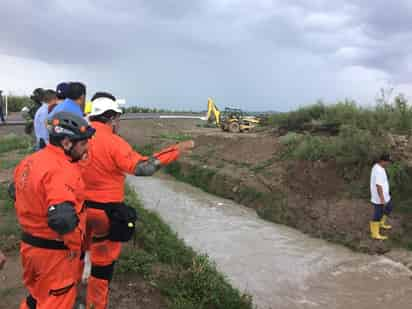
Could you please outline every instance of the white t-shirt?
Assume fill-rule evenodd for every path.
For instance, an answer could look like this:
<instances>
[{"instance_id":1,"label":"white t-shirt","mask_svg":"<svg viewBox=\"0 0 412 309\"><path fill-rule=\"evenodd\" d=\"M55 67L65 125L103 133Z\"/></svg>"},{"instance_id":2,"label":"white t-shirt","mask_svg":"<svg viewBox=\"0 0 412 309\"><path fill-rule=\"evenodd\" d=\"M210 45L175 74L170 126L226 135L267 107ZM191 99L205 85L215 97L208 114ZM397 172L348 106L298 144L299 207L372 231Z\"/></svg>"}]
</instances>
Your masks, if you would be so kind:
<instances>
[{"instance_id":1,"label":"white t-shirt","mask_svg":"<svg viewBox=\"0 0 412 309\"><path fill-rule=\"evenodd\" d=\"M372 169L371 174L370 182L371 198L371 202L375 204L381 204L381 200L378 193L376 185L380 185L382 187L385 203L389 202L391 199L389 191L389 183L387 175L385 170L381 165L377 164L375 164Z\"/></svg>"}]
</instances>

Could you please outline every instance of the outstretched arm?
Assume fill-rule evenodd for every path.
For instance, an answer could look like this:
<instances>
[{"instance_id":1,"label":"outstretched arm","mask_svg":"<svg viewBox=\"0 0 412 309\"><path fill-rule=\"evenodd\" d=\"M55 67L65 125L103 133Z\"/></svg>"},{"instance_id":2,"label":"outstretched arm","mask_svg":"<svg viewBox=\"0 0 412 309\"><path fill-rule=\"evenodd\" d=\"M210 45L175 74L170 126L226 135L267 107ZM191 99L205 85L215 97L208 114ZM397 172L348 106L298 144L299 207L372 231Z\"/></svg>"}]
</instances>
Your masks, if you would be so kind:
<instances>
[{"instance_id":1,"label":"outstretched arm","mask_svg":"<svg viewBox=\"0 0 412 309\"><path fill-rule=\"evenodd\" d=\"M181 153L189 152L194 146L194 141L186 141L177 144L173 146L167 148L159 152L154 154L146 160L138 162L135 169L135 176L151 176L162 167L167 165L177 160Z\"/></svg>"}]
</instances>

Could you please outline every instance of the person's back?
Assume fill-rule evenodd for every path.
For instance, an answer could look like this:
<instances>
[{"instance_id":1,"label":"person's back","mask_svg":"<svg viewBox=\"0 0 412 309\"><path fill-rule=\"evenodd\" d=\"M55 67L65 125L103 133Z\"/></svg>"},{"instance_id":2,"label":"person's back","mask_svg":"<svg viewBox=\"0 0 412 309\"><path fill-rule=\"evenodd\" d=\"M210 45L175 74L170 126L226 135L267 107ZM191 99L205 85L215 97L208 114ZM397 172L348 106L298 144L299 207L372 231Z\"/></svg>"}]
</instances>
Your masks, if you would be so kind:
<instances>
[{"instance_id":1,"label":"person's back","mask_svg":"<svg viewBox=\"0 0 412 309\"><path fill-rule=\"evenodd\" d=\"M47 128L48 110L49 106L54 104L57 100L56 94L54 90L46 90L43 97L44 103L37 111L34 118L34 130L36 138L36 150L44 148L47 143L48 145L49 139L49 134Z\"/></svg>"},{"instance_id":2,"label":"person's back","mask_svg":"<svg viewBox=\"0 0 412 309\"><path fill-rule=\"evenodd\" d=\"M111 128L106 125L92 120L91 124L96 130L96 134L89 144L89 151L88 158L84 163L84 169L83 177L86 184L86 200L91 200L101 202L122 202L124 198L124 183L126 174L134 174L135 168L138 161L143 160L147 160L147 157L141 156L137 153L133 151L132 147L123 139L112 132Z\"/></svg>"},{"instance_id":3,"label":"person's back","mask_svg":"<svg viewBox=\"0 0 412 309\"><path fill-rule=\"evenodd\" d=\"M379 163L375 163L371 171L370 187L371 195L371 202L375 204L385 204L391 200L389 186L388 178L384 167L382 167ZM381 186L384 199L381 201L379 194L377 190L377 185Z\"/></svg>"},{"instance_id":4,"label":"person's back","mask_svg":"<svg viewBox=\"0 0 412 309\"><path fill-rule=\"evenodd\" d=\"M77 205L79 213L81 207L80 203L84 195L80 194L84 189L84 184L79 169L71 162L62 149L49 144L46 148L27 157L16 167L14 176L16 185L17 198L15 205L18 219L23 231L39 237L51 239L58 239L61 237L47 225L47 214L48 206L54 204L61 202L62 196Z\"/></svg>"},{"instance_id":5,"label":"person's back","mask_svg":"<svg viewBox=\"0 0 412 309\"><path fill-rule=\"evenodd\" d=\"M66 99L57 105L49 115L49 118L53 117L57 113L62 112L66 112L74 114L80 117L83 117L83 112L82 107L85 103L86 89L85 85L79 82L70 82L67 87L67 92L65 93Z\"/></svg>"},{"instance_id":6,"label":"person's back","mask_svg":"<svg viewBox=\"0 0 412 309\"><path fill-rule=\"evenodd\" d=\"M81 110L80 106L77 105L72 99L66 98L65 100L60 103L56 105L50 114L49 117L51 117L55 114L59 112L67 112L72 113L79 116L83 116L83 112Z\"/></svg>"}]
</instances>

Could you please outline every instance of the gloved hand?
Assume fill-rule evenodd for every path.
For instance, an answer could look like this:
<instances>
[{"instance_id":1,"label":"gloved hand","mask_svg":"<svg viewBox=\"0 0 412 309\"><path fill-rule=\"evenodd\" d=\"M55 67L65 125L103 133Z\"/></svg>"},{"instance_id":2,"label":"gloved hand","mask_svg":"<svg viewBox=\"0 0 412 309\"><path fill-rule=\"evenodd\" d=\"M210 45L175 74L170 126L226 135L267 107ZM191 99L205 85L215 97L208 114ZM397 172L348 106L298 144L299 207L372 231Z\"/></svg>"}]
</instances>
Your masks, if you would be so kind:
<instances>
[{"instance_id":1,"label":"gloved hand","mask_svg":"<svg viewBox=\"0 0 412 309\"><path fill-rule=\"evenodd\" d=\"M177 144L176 146L178 149L180 153L187 153L189 152L194 148L195 144L193 140L187 140L189 141L184 141Z\"/></svg>"}]
</instances>

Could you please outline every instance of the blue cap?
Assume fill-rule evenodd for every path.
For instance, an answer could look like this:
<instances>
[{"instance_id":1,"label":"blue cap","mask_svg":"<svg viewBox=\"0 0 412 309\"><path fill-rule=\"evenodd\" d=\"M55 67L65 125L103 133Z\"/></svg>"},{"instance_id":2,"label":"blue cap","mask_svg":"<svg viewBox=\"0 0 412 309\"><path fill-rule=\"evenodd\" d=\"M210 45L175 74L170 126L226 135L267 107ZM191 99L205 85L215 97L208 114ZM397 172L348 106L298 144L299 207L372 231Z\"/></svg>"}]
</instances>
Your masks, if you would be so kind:
<instances>
[{"instance_id":1,"label":"blue cap","mask_svg":"<svg viewBox=\"0 0 412 309\"><path fill-rule=\"evenodd\" d=\"M60 99L64 99L66 98L68 89L69 83L65 82L62 82L58 84L56 88L56 96Z\"/></svg>"}]
</instances>

